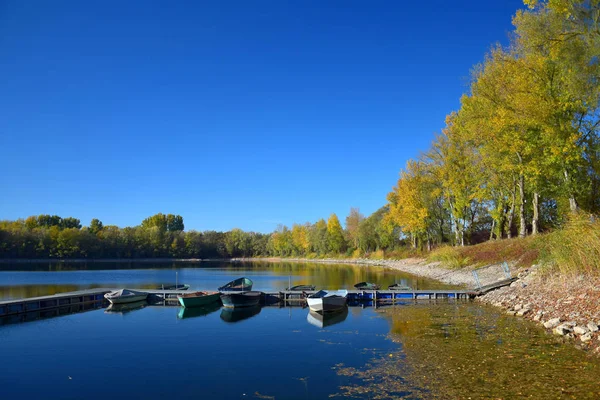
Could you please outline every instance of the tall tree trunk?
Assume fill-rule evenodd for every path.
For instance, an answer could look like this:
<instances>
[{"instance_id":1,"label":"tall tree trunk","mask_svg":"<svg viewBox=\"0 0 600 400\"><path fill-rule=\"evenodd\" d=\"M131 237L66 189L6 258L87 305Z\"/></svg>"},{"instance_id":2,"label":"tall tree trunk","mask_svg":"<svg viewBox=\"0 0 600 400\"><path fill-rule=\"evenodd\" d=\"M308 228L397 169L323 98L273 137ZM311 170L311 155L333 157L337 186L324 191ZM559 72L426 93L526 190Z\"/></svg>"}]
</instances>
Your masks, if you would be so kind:
<instances>
[{"instance_id":1,"label":"tall tree trunk","mask_svg":"<svg viewBox=\"0 0 600 400\"><path fill-rule=\"evenodd\" d=\"M536 192L534 192L532 205L533 207L532 229L532 235L536 235L538 233L539 215L539 194Z\"/></svg>"},{"instance_id":2,"label":"tall tree trunk","mask_svg":"<svg viewBox=\"0 0 600 400\"><path fill-rule=\"evenodd\" d=\"M525 207L524 175L521 173L519 177L519 185L518 183L520 196L519 203L520 203L519 214L520 223L519 230L519 237L525 237L526 235Z\"/></svg>"},{"instance_id":3,"label":"tall tree trunk","mask_svg":"<svg viewBox=\"0 0 600 400\"><path fill-rule=\"evenodd\" d=\"M491 241L493 240L495 225L496 225L496 221L494 218L492 221L492 226L490 232L489 241Z\"/></svg>"},{"instance_id":4,"label":"tall tree trunk","mask_svg":"<svg viewBox=\"0 0 600 400\"><path fill-rule=\"evenodd\" d=\"M569 196L569 201L570 211L575 214L578 210L578 204L575 198L573 191L571 187L571 180L568 172L565 168L563 171L565 180L565 184L567 185Z\"/></svg>"},{"instance_id":5,"label":"tall tree trunk","mask_svg":"<svg viewBox=\"0 0 600 400\"><path fill-rule=\"evenodd\" d=\"M510 239L512 238L512 228L514 219L516 202L516 181L514 181L513 184L512 197L512 201L508 219L507 224L507 238Z\"/></svg>"}]
</instances>

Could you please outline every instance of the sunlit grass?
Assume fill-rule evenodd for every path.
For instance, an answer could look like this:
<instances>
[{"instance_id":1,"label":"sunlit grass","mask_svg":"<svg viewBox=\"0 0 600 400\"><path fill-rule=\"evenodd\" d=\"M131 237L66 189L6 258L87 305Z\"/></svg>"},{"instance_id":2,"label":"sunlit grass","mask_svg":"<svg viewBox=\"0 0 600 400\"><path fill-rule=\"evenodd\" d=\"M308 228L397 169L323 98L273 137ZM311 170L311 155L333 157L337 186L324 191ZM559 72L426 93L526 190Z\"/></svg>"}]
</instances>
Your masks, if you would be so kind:
<instances>
[{"instance_id":1,"label":"sunlit grass","mask_svg":"<svg viewBox=\"0 0 600 400\"><path fill-rule=\"evenodd\" d=\"M540 242L541 255L540 260L548 271L559 272L564 275L574 275L578 274L591 275L600 275L600 221L593 217L585 214L581 214L571 218L563 229L555 231L545 236L544 240Z\"/></svg>"}]
</instances>

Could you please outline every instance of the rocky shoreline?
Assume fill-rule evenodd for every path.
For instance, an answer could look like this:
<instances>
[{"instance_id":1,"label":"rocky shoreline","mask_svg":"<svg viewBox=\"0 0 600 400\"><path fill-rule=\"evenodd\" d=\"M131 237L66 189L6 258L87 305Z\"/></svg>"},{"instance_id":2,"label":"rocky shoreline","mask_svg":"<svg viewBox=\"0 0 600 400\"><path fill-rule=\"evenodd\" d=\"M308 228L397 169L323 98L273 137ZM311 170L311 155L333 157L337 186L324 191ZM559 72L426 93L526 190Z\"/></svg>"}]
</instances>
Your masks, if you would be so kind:
<instances>
[{"instance_id":1,"label":"rocky shoreline","mask_svg":"<svg viewBox=\"0 0 600 400\"><path fill-rule=\"evenodd\" d=\"M508 314L528 319L540 324L550 332L571 342L579 347L600 356L600 279L582 276L567 277L555 275L544 275L540 273L537 267L521 271L518 275L519 279L509 286L499 289L476 299L478 301L490 304L505 309Z\"/></svg>"},{"instance_id":2,"label":"rocky shoreline","mask_svg":"<svg viewBox=\"0 0 600 400\"><path fill-rule=\"evenodd\" d=\"M520 270L511 264L510 271L519 278L508 287L504 287L477 298L476 301L492 305L504 309L510 315L528 319L541 325L549 332L571 342L578 347L600 356L600 278L581 276L566 277L554 274L542 274L539 268L535 265L528 269ZM397 270L455 285L462 285L470 288L474 287L473 268L451 269L444 268L440 263L430 263L422 259L383 260L361 259L297 259L265 258L250 260L257 261L280 262L310 262L336 264L352 264L368 266L379 266ZM476 269L481 284L486 285L505 278L502 268L498 264ZM251 261L248 259L238 259L235 261Z\"/></svg>"}]
</instances>

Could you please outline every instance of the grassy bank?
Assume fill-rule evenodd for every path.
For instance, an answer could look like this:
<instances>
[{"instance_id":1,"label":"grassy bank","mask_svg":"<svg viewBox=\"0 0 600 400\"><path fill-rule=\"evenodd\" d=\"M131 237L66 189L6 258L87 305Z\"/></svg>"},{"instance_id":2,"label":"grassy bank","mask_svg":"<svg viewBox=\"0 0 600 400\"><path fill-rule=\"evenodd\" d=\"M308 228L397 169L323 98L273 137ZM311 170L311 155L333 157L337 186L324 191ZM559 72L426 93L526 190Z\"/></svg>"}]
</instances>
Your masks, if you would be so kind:
<instances>
[{"instance_id":1,"label":"grassy bank","mask_svg":"<svg viewBox=\"0 0 600 400\"><path fill-rule=\"evenodd\" d=\"M482 266L507 261L513 262L517 265L523 267L529 267L534 264L540 264L545 272L552 272L564 275L589 275L596 276L600 275L600 221L593 217L586 215L581 215L571 219L562 229L551 232L528 237L489 241L478 245L461 247L453 247L447 246L436 249L426 256L429 261L439 261L445 266L451 268L460 268L468 266Z\"/></svg>"}]
</instances>

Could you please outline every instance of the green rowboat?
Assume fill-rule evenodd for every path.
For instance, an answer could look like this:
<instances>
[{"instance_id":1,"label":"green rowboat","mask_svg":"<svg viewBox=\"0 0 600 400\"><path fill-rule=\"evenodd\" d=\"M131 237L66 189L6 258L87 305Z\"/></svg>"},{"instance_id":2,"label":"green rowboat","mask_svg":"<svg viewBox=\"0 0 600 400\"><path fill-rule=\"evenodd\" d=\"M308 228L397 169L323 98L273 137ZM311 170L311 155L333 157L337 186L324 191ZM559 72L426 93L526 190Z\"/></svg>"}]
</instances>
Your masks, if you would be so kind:
<instances>
[{"instance_id":1,"label":"green rowboat","mask_svg":"<svg viewBox=\"0 0 600 400\"><path fill-rule=\"evenodd\" d=\"M196 292L178 296L178 300L182 306L187 308L192 307L199 307L207 305L215 302L220 299L220 292Z\"/></svg>"}]
</instances>

